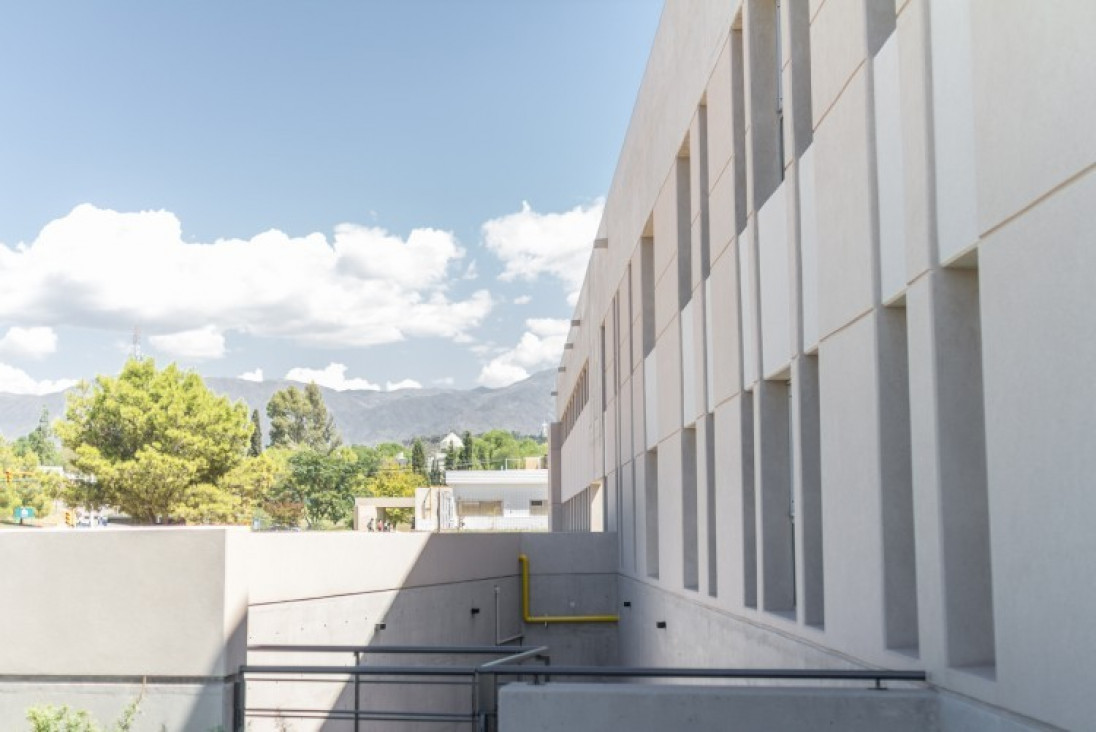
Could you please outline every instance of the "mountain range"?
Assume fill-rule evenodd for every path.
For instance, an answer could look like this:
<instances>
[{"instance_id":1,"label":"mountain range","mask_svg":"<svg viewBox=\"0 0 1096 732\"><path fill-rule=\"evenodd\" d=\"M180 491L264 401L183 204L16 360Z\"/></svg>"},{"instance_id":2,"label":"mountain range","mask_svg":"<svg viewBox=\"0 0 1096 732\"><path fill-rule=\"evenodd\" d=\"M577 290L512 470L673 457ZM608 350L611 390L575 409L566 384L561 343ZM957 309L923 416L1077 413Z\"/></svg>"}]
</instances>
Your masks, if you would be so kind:
<instances>
[{"instance_id":1,"label":"mountain range","mask_svg":"<svg viewBox=\"0 0 1096 732\"><path fill-rule=\"evenodd\" d=\"M533 374L524 380L503 388L445 389L406 389L386 392L361 390L338 391L320 386L325 402L346 444L375 444L388 441L403 442L417 436L441 436L451 431L460 433L466 430L476 434L492 429L502 429L524 435L539 435L554 412L552 393L556 370L550 369ZM30 395L0 394L0 435L10 441L33 430L37 426L43 406L54 419L64 415L66 391L42 396ZM256 382L233 378L211 377L203 379L210 389L235 401L242 400L252 409L259 411L265 437L267 433L266 404L275 391L291 386L304 387L300 383L280 380Z\"/></svg>"}]
</instances>

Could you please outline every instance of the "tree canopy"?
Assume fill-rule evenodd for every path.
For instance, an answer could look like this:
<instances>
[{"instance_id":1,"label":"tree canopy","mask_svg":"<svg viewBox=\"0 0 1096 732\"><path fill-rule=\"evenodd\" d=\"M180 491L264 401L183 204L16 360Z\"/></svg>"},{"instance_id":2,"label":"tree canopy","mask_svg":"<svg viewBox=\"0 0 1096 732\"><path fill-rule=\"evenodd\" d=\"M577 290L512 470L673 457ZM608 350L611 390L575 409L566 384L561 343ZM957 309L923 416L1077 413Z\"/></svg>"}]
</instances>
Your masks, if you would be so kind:
<instances>
[{"instance_id":1,"label":"tree canopy","mask_svg":"<svg viewBox=\"0 0 1096 732\"><path fill-rule=\"evenodd\" d=\"M330 452L342 443L333 418L329 413L319 388L313 381L302 390L292 386L275 392L268 403L266 409L270 424L269 431L270 447L305 448L320 452Z\"/></svg>"},{"instance_id":2,"label":"tree canopy","mask_svg":"<svg viewBox=\"0 0 1096 732\"><path fill-rule=\"evenodd\" d=\"M262 441L262 433L259 413L257 409L252 411L251 420L253 427L253 431L250 440L248 455L251 457L257 457L263 452Z\"/></svg>"},{"instance_id":3,"label":"tree canopy","mask_svg":"<svg viewBox=\"0 0 1096 732\"><path fill-rule=\"evenodd\" d=\"M59 475L40 471L37 456L32 452L21 453L14 446L0 439L0 515L11 517L13 509L20 507L32 507L40 518L49 514L52 501L60 492L62 479Z\"/></svg>"},{"instance_id":4,"label":"tree canopy","mask_svg":"<svg viewBox=\"0 0 1096 732\"><path fill-rule=\"evenodd\" d=\"M38 465L59 466L62 462L55 436L50 424L49 410L43 406L40 416L38 425L28 434L17 439L13 446L17 454L21 456L31 453L36 456Z\"/></svg>"},{"instance_id":5,"label":"tree canopy","mask_svg":"<svg viewBox=\"0 0 1096 732\"><path fill-rule=\"evenodd\" d=\"M136 519L153 523L158 517L177 516L219 521L236 517L248 509L248 490L240 490L237 482L224 480L244 459L253 428L245 405L211 393L197 373L181 371L173 364L159 371L151 358L129 360L118 377L100 376L69 395L65 419L56 426L65 447L73 451L73 468L95 480L80 496L86 501L115 506Z\"/></svg>"},{"instance_id":6,"label":"tree canopy","mask_svg":"<svg viewBox=\"0 0 1096 732\"><path fill-rule=\"evenodd\" d=\"M365 476L363 466L354 450L344 447L326 453L303 447L288 457L284 479L272 492L268 512L280 522L295 523L293 516L298 522L302 517L311 527L320 522L340 523L349 517L353 509L355 495L362 492L362 481Z\"/></svg>"}]
</instances>

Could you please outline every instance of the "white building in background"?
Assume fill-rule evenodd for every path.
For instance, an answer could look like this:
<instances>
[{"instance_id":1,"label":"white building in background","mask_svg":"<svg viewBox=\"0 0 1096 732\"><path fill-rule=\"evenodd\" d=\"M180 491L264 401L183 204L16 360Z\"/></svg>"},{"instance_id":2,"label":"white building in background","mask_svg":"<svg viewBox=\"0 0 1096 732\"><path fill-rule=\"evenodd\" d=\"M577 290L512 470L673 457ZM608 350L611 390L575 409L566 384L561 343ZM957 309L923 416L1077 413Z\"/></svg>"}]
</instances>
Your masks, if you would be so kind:
<instances>
[{"instance_id":1,"label":"white building in background","mask_svg":"<svg viewBox=\"0 0 1096 732\"><path fill-rule=\"evenodd\" d=\"M440 530L497 531L546 531L550 529L550 511L548 481L548 469L537 468L527 469L446 471L446 485L416 489L416 529L430 531L439 530L438 519L440 515Z\"/></svg>"},{"instance_id":2,"label":"white building in background","mask_svg":"<svg viewBox=\"0 0 1096 732\"><path fill-rule=\"evenodd\" d=\"M617 531L622 594L642 617L665 618L674 632L661 642L641 623L621 623L622 664L811 667L860 665L925 670L940 694L946 729L1019 729L1038 723L1088 729L1096 718L1096 642L1090 615L1096 606L1095 533L1096 327L1092 296L1096 283L1096 3L1078 0L1045 3L993 0L671 0L665 8L601 223L558 377L552 460L558 529Z\"/></svg>"},{"instance_id":3,"label":"white building in background","mask_svg":"<svg viewBox=\"0 0 1096 732\"><path fill-rule=\"evenodd\" d=\"M439 443L441 451L444 451L452 448L459 451L465 446L461 438L455 432L449 432Z\"/></svg>"}]
</instances>

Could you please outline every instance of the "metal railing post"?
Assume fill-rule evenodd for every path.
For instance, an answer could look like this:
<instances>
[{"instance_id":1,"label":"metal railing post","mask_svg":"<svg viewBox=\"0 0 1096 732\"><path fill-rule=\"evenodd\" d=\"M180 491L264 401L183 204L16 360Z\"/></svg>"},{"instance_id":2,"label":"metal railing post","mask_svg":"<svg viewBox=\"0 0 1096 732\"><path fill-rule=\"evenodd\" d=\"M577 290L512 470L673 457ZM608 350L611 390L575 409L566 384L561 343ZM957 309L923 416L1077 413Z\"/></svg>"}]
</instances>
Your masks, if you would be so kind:
<instances>
[{"instance_id":1,"label":"metal railing post","mask_svg":"<svg viewBox=\"0 0 1096 732\"><path fill-rule=\"evenodd\" d=\"M476 709L480 732L493 732L495 726L492 721L497 713L497 678L493 673L477 670L474 676L476 680L475 684L476 692Z\"/></svg>"},{"instance_id":2,"label":"metal railing post","mask_svg":"<svg viewBox=\"0 0 1096 732\"><path fill-rule=\"evenodd\" d=\"M360 681L361 677L359 673L355 672L354 677L354 732L359 732L360 728ZM355 652L354 656L355 660L355 666L360 666L362 663L360 652Z\"/></svg>"},{"instance_id":3,"label":"metal railing post","mask_svg":"<svg viewBox=\"0 0 1096 732\"><path fill-rule=\"evenodd\" d=\"M240 669L234 682L233 705L233 726L234 732L244 732L246 725L246 681L244 672Z\"/></svg>"}]
</instances>

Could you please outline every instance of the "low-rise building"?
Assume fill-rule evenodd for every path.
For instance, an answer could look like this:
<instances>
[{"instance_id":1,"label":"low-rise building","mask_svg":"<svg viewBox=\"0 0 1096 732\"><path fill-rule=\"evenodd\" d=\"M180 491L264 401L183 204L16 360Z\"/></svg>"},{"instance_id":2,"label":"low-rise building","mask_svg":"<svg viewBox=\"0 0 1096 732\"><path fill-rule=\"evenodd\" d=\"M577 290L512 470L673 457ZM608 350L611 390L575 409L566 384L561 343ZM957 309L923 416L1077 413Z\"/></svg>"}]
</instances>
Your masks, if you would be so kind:
<instances>
[{"instance_id":1,"label":"low-rise building","mask_svg":"<svg viewBox=\"0 0 1096 732\"><path fill-rule=\"evenodd\" d=\"M538 467L528 469L446 471L446 485L418 489L416 493L416 528L420 530L545 531L550 529L548 483L548 470ZM532 464L540 466L535 458Z\"/></svg>"}]
</instances>

